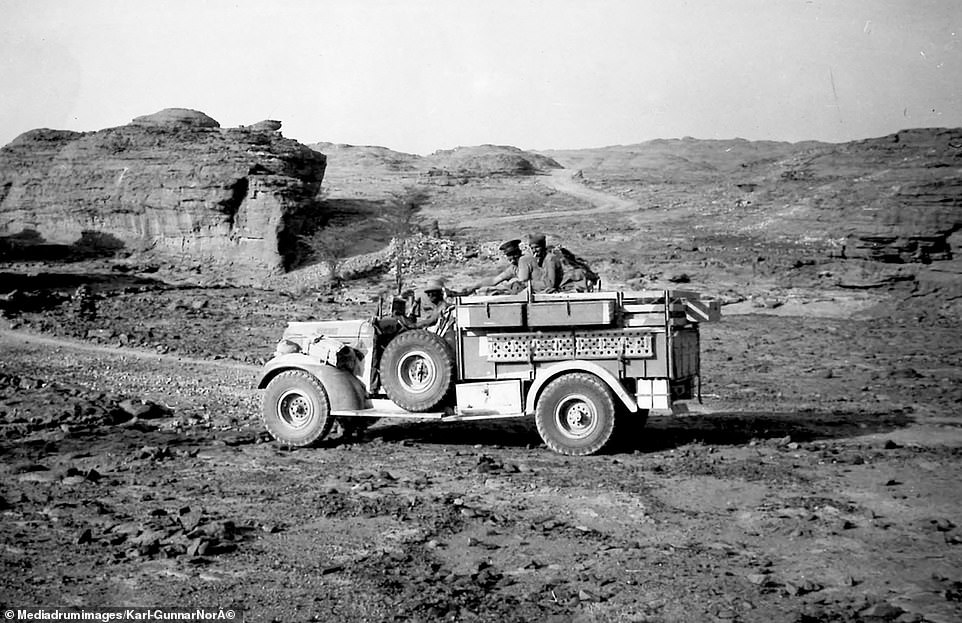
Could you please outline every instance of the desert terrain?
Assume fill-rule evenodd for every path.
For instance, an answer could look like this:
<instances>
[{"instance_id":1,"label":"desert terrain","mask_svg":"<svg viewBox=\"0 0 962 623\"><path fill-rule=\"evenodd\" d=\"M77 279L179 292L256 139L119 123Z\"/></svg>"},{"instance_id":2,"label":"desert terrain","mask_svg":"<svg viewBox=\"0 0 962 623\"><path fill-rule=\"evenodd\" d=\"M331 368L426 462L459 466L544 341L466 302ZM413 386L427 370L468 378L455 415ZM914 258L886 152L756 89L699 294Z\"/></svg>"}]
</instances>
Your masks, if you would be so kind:
<instances>
[{"instance_id":1,"label":"desert terrain","mask_svg":"<svg viewBox=\"0 0 962 623\"><path fill-rule=\"evenodd\" d=\"M318 261L255 278L202 259L138 252L41 256L10 244L0 267L0 606L230 606L247 621L859 622L948 623L962 620L962 262L955 258L961 221L962 131L930 130L841 145L679 140L597 149L540 152L519 169L516 150L486 146L422 157L376 148L316 144L327 157L322 200L328 224L357 232L339 285ZM257 375L289 320L371 317L397 284L379 262L391 238L378 218L390 194L414 186L428 193L417 222L438 233L417 237L422 252L404 276L412 288L437 275L456 288L496 269L498 243L538 229L590 261L607 289L682 288L722 300L723 321L702 325L702 398L686 414L651 418L646 429L601 456L571 458L549 452L529 422L439 424L383 419L356 436L341 430L314 448L291 448L274 442L261 426ZM886 257L864 253L866 239Z\"/></svg>"}]
</instances>

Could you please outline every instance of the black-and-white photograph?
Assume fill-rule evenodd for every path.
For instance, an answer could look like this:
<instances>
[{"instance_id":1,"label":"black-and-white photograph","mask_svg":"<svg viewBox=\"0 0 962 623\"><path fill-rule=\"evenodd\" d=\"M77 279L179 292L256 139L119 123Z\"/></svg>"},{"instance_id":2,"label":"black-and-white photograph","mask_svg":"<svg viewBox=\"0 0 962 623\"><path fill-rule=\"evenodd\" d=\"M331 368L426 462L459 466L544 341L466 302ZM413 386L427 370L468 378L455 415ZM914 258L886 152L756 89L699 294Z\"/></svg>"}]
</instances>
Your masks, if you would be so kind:
<instances>
[{"instance_id":1,"label":"black-and-white photograph","mask_svg":"<svg viewBox=\"0 0 962 623\"><path fill-rule=\"evenodd\" d=\"M0 610L5 621L225 621L260 623L959 623L962 615L962 4L953 0L0 0Z\"/></svg>"}]
</instances>

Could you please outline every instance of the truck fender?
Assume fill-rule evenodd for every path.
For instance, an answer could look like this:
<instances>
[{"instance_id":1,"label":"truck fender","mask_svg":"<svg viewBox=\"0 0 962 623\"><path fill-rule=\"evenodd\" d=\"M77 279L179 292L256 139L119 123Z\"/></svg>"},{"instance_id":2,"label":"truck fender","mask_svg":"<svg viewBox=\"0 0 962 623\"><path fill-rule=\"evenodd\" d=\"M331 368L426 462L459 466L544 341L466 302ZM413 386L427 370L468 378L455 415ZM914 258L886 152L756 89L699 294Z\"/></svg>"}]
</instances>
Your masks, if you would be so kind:
<instances>
[{"instance_id":1,"label":"truck fender","mask_svg":"<svg viewBox=\"0 0 962 623\"><path fill-rule=\"evenodd\" d=\"M361 381L349 372L320 362L302 353L290 353L277 356L266 363L257 384L257 389L264 389L275 376L289 370L300 370L310 374L319 380L325 389L332 410L359 410L369 407L365 389Z\"/></svg>"},{"instance_id":2,"label":"truck fender","mask_svg":"<svg viewBox=\"0 0 962 623\"><path fill-rule=\"evenodd\" d=\"M629 411L633 413L639 410L636 401L625 389L619 380L610 372L594 362L582 360L573 360L559 363L539 370L539 374L528 391L526 399L525 412L529 414L534 413L536 401L544 386L550 381L560 375L569 372L587 372L597 376L608 385L613 392Z\"/></svg>"}]
</instances>

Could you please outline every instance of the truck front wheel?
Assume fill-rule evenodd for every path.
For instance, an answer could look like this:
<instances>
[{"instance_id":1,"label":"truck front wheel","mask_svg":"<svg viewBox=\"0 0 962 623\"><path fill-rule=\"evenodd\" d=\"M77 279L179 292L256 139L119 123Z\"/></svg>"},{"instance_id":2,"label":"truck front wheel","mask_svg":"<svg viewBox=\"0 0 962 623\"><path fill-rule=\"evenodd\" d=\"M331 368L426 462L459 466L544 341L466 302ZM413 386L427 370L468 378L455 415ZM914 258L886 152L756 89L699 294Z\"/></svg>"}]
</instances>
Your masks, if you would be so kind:
<instances>
[{"instance_id":1,"label":"truck front wheel","mask_svg":"<svg viewBox=\"0 0 962 623\"><path fill-rule=\"evenodd\" d=\"M302 370L287 370L279 374L271 380L267 387L263 398L262 415L267 430L277 440L293 446L306 446L324 437L330 432L334 419L330 414L330 405L327 394L319 380L312 375Z\"/></svg>"},{"instance_id":2,"label":"truck front wheel","mask_svg":"<svg viewBox=\"0 0 962 623\"><path fill-rule=\"evenodd\" d=\"M570 373L559 377L549 382L538 399L535 411L536 426L541 437L549 448L564 455L577 456L593 454L605 447L611 438L615 427L615 403L610 389L596 376L585 373Z\"/></svg>"}]
</instances>

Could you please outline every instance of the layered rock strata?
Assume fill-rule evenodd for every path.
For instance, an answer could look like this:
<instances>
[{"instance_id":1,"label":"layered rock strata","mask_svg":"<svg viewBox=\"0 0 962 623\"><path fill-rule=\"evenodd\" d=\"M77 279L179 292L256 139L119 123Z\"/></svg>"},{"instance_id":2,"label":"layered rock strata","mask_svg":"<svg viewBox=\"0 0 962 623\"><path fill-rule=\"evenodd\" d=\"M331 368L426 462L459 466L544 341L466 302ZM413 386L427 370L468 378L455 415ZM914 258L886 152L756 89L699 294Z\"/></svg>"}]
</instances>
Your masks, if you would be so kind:
<instances>
[{"instance_id":1,"label":"layered rock strata","mask_svg":"<svg viewBox=\"0 0 962 623\"><path fill-rule=\"evenodd\" d=\"M0 238L28 234L47 243L74 244L81 240L111 240L131 251L151 250L164 254L211 260L268 271L282 269L295 259L294 239L307 219L319 217L317 200L326 167L326 156L281 135L277 120L236 128L223 128L213 119L200 112L183 109L167 109L156 114L136 118L129 125L86 133L41 129L25 133L0 150Z\"/></svg>"}]
</instances>

